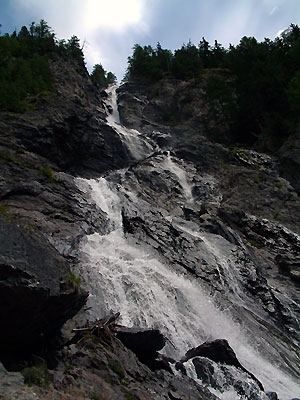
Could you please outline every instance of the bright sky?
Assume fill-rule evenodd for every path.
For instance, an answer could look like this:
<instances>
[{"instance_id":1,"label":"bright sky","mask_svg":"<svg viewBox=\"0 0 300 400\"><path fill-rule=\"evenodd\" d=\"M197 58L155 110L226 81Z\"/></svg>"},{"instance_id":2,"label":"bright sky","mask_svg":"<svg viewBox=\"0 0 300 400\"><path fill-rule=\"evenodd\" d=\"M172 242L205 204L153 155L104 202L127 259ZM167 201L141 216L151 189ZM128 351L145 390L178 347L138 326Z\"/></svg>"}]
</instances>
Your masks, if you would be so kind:
<instances>
[{"instance_id":1,"label":"bright sky","mask_svg":"<svg viewBox=\"0 0 300 400\"><path fill-rule=\"evenodd\" d=\"M300 0L0 0L0 21L2 33L18 30L24 25L28 26L32 21L39 22L42 18L51 26L59 39L68 39L74 34L80 38L81 42L85 41L84 51L88 69L91 71L93 65L100 62L106 70L114 72L120 81L125 73L127 62L127 57L132 54L132 48L135 43L146 45L150 44L155 47L158 41L165 48L172 50L179 48L190 39L197 45L203 36L213 45L215 38L227 48L230 43L237 45L243 36L254 36L260 41L267 37L274 40L279 31L286 29L291 23L300 25Z\"/></svg>"}]
</instances>

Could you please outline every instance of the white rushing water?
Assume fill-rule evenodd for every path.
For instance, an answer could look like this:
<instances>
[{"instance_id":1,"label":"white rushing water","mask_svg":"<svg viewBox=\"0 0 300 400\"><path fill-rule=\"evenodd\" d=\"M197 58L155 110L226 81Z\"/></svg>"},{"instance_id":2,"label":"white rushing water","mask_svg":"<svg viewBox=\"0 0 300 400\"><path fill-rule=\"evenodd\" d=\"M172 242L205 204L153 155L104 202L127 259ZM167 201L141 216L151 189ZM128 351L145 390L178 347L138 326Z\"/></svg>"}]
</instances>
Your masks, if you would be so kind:
<instances>
[{"instance_id":1,"label":"white rushing water","mask_svg":"<svg viewBox=\"0 0 300 400\"><path fill-rule=\"evenodd\" d=\"M248 339L240 326L236 325L230 317L216 308L212 299L206 294L198 283L176 273L171 266L162 263L154 250L138 243L132 236L124 236L121 216L122 204L119 192L124 190L121 186L116 187L103 178L96 180L77 179L78 186L84 192L107 214L111 222L111 231L106 235L93 234L85 237L81 244L83 258L81 269L88 286L90 294L88 301L90 319L99 318L111 311L121 313L121 323L128 326L151 327L157 328L170 339L163 351L177 359L183 356L187 350L209 340L220 338L227 339L235 351L240 362L264 384L266 390L277 391L281 400L287 400L297 395L297 384L286 375L276 368L276 359L272 363L262 358L258 351L250 345ZM134 194L127 193L127 198L136 198ZM230 397L234 400L241 397Z\"/></svg>"},{"instance_id":2,"label":"white rushing water","mask_svg":"<svg viewBox=\"0 0 300 400\"><path fill-rule=\"evenodd\" d=\"M107 124L111 126L118 134L121 139L125 144L131 155L134 160L142 160L148 156L154 151L155 145L150 139L144 137L141 133L136 130L127 128L120 123L120 119L117 102L117 95L116 91L119 85L117 84L112 84L107 90L108 98L106 102L107 106Z\"/></svg>"},{"instance_id":3,"label":"white rushing water","mask_svg":"<svg viewBox=\"0 0 300 400\"><path fill-rule=\"evenodd\" d=\"M168 152L164 164L167 170L169 171L177 177L178 181L182 188L187 202L191 202L193 201L192 188L191 184L188 181L186 171L182 168L174 161L173 160L170 154L170 152Z\"/></svg>"}]
</instances>

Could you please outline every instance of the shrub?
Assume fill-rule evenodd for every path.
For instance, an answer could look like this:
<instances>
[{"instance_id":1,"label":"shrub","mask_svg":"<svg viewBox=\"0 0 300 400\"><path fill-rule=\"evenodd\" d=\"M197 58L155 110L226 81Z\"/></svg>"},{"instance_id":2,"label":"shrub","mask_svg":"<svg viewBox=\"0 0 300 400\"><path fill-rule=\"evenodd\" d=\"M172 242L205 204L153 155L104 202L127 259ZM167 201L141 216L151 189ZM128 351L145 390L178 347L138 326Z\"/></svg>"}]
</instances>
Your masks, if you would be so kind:
<instances>
[{"instance_id":1,"label":"shrub","mask_svg":"<svg viewBox=\"0 0 300 400\"><path fill-rule=\"evenodd\" d=\"M134 394L130 393L125 393L124 397L125 397L126 400L138 400L138 399Z\"/></svg>"},{"instance_id":2,"label":"shrub","mask_svg":"<svg viewBox=\"0 0 300 400\"><path fill-rule=\"evenodd\" d=\"M32 225L28 224L27 226L26 224L25 230L26 228L26 232L30 234L34 232L35 231L35 227Z\"/></svg>"},{"instance_id":3,"label":"shrub","mask_svg":"<svg viewBox=\"0 0 300 400\"><path fill-rule=\"evenodd\" d=\"M111 359L108 363L109 368L121 378L124 378L125 376L125 372L123 367L119 361Z\"/></svg>"},{"instance_id":4,"label":"shrub","mask_svg":"<svg viewBox=\"0 0 300 400\"><path fill-rule=\"evenodd\" d=\"M283 189L284 187L284 183L282 181L278 181L277 180L276 185L278 188Z\"/></svg>"},{"instance_id":5,"label":"shrub","mask_svg":"<svg viewBox=\"0 0 300 400\"><path fill-rule=\"evenodd\" d=\"M74 283L78 286L80 286L81 282L81 281L80 277L76 276L73 272L70 272L67 277L67 281L73 282Z\"/></svg>"},{"instance_id":6,"label":"shrub","mask_svg":"<svg viewBox=\"0 0 300 400\"><path fill-rule=\"evenodd\" d=\"M52 168L45 164L39 169L40 174L47 178L47 179L49 183L53 183L54 181L53 171Z\"/></svg>"},{"instance_id":7,"label":"shrub","mask_svg":"<svg viewBox=\"0 0 300 400\"><path fill-rule=\"evenodd\" d=\"M21 372L24 377L24 382L29 386L35 385L40 386L47 389L49 388L49 385L52 379L48 372L47 368L45 364L40 364L35 366L24 368Z\"/></svg>"}]
</instances>

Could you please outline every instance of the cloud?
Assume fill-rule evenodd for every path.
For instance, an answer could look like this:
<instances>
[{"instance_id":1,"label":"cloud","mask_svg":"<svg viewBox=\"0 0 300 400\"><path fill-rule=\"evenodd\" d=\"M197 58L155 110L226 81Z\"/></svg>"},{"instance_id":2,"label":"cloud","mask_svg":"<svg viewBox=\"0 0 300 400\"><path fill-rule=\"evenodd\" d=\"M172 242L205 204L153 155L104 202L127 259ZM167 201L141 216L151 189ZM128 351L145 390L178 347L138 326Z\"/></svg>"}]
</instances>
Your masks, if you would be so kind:
<instances>
[{"instance_id":1,"label":"cloud","mask_svg":"<svg viewBox=\"0 0 300 400\"><path fill-rule=\"evenodd\" d=\"M281 35L286 29L282 29L278 31L276 35L276 37L280 37Z\"/></svg>"},{"instance_id":2,"label":"cloud","mask_svg":"<svg viewBox=\"0 0 300 400\"><path fill-rule=\"evenodd\" d=\"M255 6L255 2L240 0L237 2L233 0L228 0L230 1L220 3L219 7L214 7L214 17L210 20L206 30L208 33L206 37L212 45L216 39L227 48L229 44L238 44L240 40L243 36L253 36L259 20L259 11Z\"/></svg>"},{"instance_id":3,"label":"cloud","mask_svg":"<svg viewBox=\"0 0 300 400\"><path fill-rule=\"evenodd\" d=\"M88 0L84 2L83 15L84 13L83 22L84 26L87 32L92 31L100 27L105 27L119 32L124 30L127 26L137 25L141 28L147 28L143 26L143 4L141 0L99 0Z\"/></svg>"},{"instance_id":4,"label":"cloud","mask_svg":"<svg viewBox=\"0 0 300 400\"><path fill-rule=\"evenodd\" d=\"M7 18L10 29L19 29L23 25L28 25L33 21L38 22L41 18L45 19L54 30L59 39L67 39L76 34L85 43L84 51L89 71L95 63L101 63L106 70L114 71L120 79L125 71L127 58L132 52L132 48L135 43L155 46L158 40L163 47L173 50L180 48L182 44L190 39L197 45L203 36L213 45L215 38L226 47L231 43L238 44L242 36L255 36L258 40L262 40L266 37L274 38L279 29L289 26L291 22L299 24L300 10L300 0L178 0L5 0L6 6L2 5L0 0L0 12L3 18ZM0 21L5 31L4 21Z\"/></svg>"},{"instance_id":5,"label":"cloud","mask_svg":"<svg viewBox=\"0 0 300 400\"><path fill-rule=\"evenodd\" d=\"M280 9L278 8L280 7L276 6L274 7L273 7L269 14L272 15Z\"/></svg>"},{"instance_id":6,"label":"cloud","mask_svg":"<svg viewBox=\"0 0 300 400\"><path fill-rule=\"evenodd\" d=\"M149 28L147 23L146 6L147 0L59 0L49 0L45 1L37 0L9 0L12 11L13 17L18 29L23 25L28 25L33 21L37 22L41 19L45 19L54 30L58 38L69 38L75 34L81 39L81 43L85 43L84 51L89 71L95 63L102 63L105 69L114 70L111 60L115 61L117 72L119 77L123 76L126 65L127 56L131 53L132 41L139 36L147 35ZM122 55L123 60L119 59Z\"/></svg>"}]
</instances>

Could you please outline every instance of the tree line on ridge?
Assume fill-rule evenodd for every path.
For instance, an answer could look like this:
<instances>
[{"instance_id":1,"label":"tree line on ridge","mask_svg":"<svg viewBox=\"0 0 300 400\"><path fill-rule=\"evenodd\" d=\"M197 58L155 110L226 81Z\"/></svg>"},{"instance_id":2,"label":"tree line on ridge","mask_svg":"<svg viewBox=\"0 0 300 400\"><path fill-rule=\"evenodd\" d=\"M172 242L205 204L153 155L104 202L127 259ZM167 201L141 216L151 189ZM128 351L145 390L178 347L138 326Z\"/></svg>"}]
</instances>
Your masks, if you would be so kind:
<instances>
[{"instance_id":1,"label":"tree line on ridge","mask_svg":"<svg viewBox=\"0 0 300 400\"><path fill-rule=\"evenodd\" d=\"M300 100L300 28L296 25L292 24L285 32L274 40L266 39L262 42L258 42L254 37L243 37L237 46L230 45L227 50L216 40L213 46L203 38L197 46L190 41L174 52L162 48L159 42L156 47L135 45L133 49L133 53L128 59L128 66L126 76L126 80L145 80L149 82L154 82L164 78L172 78L184 80L205 81L207 100L212 101L217 98L221 99L225 105L224 109L230 122L233 139L241 142L250 144L254 143L259 136L263 135L271 138L274 149L278 148L290 134L294 133L299 122Z\"/></svg>"},{"instance_id":2,"label":"tree line on ridge","mask_svg":"<svg viewBox=\"0 0 300 400\"><path fill-rule=\"evenodd\" d=\"M46 22L42 19L39 24L32 22L29 27L23 26L19 32L14 31L11 35L7 33L0 35L0 111L24 112L33 108L40 95L46 95L54 90L53 80L48 63L49 58L55 59L57 55L66 58L76 59L79 64L84 65L84 54L78 37L74 35L68 40L57 40L53 31ZM97 84L101 87L106 87L117 79L111 72L107 73L100 64L96 64L91 75L93 83Z\"/></svg>"}]
</instances>

